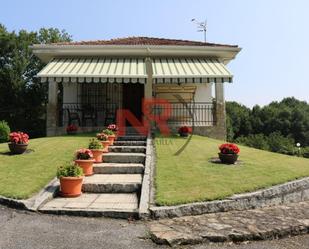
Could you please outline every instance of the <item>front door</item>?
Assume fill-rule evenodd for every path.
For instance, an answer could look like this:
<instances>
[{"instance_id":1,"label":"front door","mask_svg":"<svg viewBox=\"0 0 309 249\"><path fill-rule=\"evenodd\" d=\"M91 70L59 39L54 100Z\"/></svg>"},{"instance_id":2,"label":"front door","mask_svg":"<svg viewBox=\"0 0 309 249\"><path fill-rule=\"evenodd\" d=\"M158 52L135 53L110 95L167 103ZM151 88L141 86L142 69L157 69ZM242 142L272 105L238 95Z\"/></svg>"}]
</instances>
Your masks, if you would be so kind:
<instances>
[{"instance_id":1,"label":"front door","mask_svg":"<svg viewBox=\"0 0 309 249\"><path fill-rule=\"evenodd\" d=\"M123 86L123 109L127 109L130 110L133 115L141 122L142 122L142 100L144 96L144 84L136 83L124 83ZM127 122L126 125L128 126L132 125Z\"/></svg>"}]
</instances>

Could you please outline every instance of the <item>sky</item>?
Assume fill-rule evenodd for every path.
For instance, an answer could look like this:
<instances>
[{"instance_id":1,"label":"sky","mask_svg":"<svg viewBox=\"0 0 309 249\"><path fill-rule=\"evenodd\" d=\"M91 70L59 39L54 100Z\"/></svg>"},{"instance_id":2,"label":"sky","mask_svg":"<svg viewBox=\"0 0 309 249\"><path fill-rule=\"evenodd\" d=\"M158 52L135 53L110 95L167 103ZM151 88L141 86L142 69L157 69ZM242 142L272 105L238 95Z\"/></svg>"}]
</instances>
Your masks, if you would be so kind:
<instances>
[{"instance_id":1,"label":"sky","mask_svg":"<svg viewBox=\"0 0 309 249\"><path fill-rule=\"evenodd\" d=\"M192 17L202 21L206 19L208 24L207 41L211 42L238 45L243 49L234 60L228 64L228 68L234 75L234 83L225 85L226 100L236 101L251 107L256 104L263 105L291 96L309 102L309 83L307 73L309 69L308 65L309 55L309 1L305 0L175 0L52 0L31 0L23 1L13 0L7 1L1 0L0 22L10 31L23 29L34 31L44 27L53 27L66 30L76 41L87 40L107 39L132 36L142 36L185 39L203 41L203 34L197 31L196 25L191 22Z\"/></svg>"}]
</instances>

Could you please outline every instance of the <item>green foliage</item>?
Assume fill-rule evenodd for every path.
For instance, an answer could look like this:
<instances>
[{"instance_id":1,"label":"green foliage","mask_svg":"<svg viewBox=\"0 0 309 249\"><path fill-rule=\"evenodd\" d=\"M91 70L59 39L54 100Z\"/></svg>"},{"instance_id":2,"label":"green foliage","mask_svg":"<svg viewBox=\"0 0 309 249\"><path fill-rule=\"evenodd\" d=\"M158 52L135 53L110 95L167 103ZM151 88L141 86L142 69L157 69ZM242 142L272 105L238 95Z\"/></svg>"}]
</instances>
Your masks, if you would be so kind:
<instances>
[{"instance_id":1,"label":"green foliage","mask_svg":"<svg viewBox=\"0 0 309 249\"><path fill-rule=\"evenodd\" d=\"M103 149L102 143L97 139L91 139L88 147L90 149Z\"/></svg>"},{"instance_id":2,"label":"green foliage","mask_svg":"<svg viewBox=\"0 0 309 249\"><path fill-rule=\"evenodd\" d=\"M264 135L262 134L249 134L251 135L247 136L248 137L242 136L236 139L235 142L241 144L258 149L267 150L269 150L270 146L269 148L268 142Z\"/></svg>"},{"instance_id":3,"label":"green foliage","mask_svg":"<svg viewBox=\"0 0 309 249\"><path fill-rule=\"evenodd\" d=\"M24 130L32 137L45 136L45 114L46 108L45 104L47 100L47 83L42 84L35 76L42 68L45 65L31 52L30 45L34 44L66 41L70 41L71 37L64 31L52 28L48 29L43 28L36 32L30 32L23 30L16 32L9 32L4 26L0 24L0 120L6 120L10 125L13 130Z\"/></svg>"},{"instance_id":4,"label":"green foliage","mask_svg":"<svg viewBox=\"0 0 309 249\"><path fill-rule=\"evenodd\" d=\"M279 102L273 102L263 107L255 106L251 109L248 108L235 102L226 102L227 120L227 131L228 141L235 141L256 148L292 155L296 155L295 143L299 143L304 147L309 146L309 104L304 101L300 101L292 97L286 98Z\"/></svg>"},{"instance_id":5,"label":"green foliage","mask_svg":"<svg viewBox=\"0 0 309 249\"><path fill-rule=\"evenodd\" d=\"M10 131L10 127L8 126L7 122L3 121L0 121L0 143L7 142L9 138Z\"/></svg>"},{"instance_id":6,"label":"green foliage","mask_svg":"<svg viewBox=\"0 0 309 249\"><path fill-rule=\"evenodd\" d=\"M114 132L108 129L105 129L101 132L107 135L114 135Z\"/></svg>"},{"instance_id":7,"label":"green foliage","mask_svg":"<svg viewBox=\"0 0 309 249\"><path fill-rule=\"evenodd\" d=\"M81 167L77 166L72 163L68 163L62 166L58 167L57 172L57 178L64 177L79 177L83 175L83 171Z\"/></svg>"},{"instance_id":8,"label":"green foliage","mask_svg":"<svg viewBox=\"0 0 309 249\"><path fill-rule=\"evenodd\" d=\"M309 147L306 147L302 149L301 152L302 156L306 158L309 158Z\"/></svg>"}]
</instances>

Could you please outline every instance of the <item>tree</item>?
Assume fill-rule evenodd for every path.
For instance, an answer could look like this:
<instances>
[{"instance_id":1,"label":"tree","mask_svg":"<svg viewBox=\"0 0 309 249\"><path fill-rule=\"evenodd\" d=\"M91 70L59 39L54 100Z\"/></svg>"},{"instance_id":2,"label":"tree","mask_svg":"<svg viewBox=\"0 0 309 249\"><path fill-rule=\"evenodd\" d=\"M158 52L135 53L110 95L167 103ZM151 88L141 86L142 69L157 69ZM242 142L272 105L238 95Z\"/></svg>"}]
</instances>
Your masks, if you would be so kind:
<instances>
[{"instance_id":1,"label":"tree","mask_svg":"<svg viewBox=\"0 0 309 249\"><path fill-rule=\"evenodd\" d=\"M46 84L42 84L35 76L43 67L44 65L40 60L33 55L29 46L33 44L52 43L64 41L71 41L71 36L67 33L54 28L47 29L43 28L36 32L29 32L22 30L17 33L15 31L9 32L4 26L0 24L0 120L6 120L9 124L12 130L22 130L30 133L31 137L41 136L45 135L45 105L47 97L47 88Z\"/></svg>"}]
</instances>

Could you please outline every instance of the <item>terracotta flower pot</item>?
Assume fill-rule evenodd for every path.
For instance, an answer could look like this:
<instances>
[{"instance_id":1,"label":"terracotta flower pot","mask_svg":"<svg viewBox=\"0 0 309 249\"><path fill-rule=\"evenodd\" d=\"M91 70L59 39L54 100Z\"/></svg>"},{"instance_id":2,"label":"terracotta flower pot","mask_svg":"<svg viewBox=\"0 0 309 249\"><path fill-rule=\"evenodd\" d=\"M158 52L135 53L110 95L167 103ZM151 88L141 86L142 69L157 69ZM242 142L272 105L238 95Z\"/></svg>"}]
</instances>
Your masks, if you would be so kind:
<instances>
[{"instance_id":1,"label":"terracotta flower pot","mask_svg":"<svg viewBox=\"0 0 309 249\"><path fill-rule=\"evenodd\" d=\"M85 176L89 176L93 175L93 163L96 161L93 159L85 160L77 159L76 161L75 159L75 164L79 165L83 170L83 172Z\"/></svg>"},{"instance_id":2,"label":"terracotta flower pot","mask_svg":"<svg viewBox=\"0 0 309 249\"><path fill-rule=\"evenodd\" d=\"M81 191L82 187L83 178L82 176L80 177L61 177L60 180L60 195L64 197L76 197L81 195Z\"/></svg>"},{"instance_id":3,"label":"terracotta flower pot","mask_svg":"<svg viewBox=\"0 0 309 249\"><path fill-rule=\"evenodd\" d=\"M21 144L11 143L12 142L8 143L8 146L12 154L22 154L26 151L28 144Z\"/></svg>"},{"instance_id":4,"label":"terracotta flower pot","mask_svg":"<svg viewBox=\"0 0 309 249\"><path fill-rule=\"evenodd\" d=\"M233 164L237 161L238 157L238 154L228 154L218 153L220 159L222 163L227 164Z\"/></svg>"},{"instance_id":5,"label":"terracotta flower pot","mask_svg":"<svg viewBox=\"0 0 309 249\"><path fill-rule=\"evenodd\" d=\"M91 149L91 151L93 155L95 162L93 163L101 163L103 160L103 155L104 149Z\"/></svg>"},{"instance_id":6,"label":"terracotta flower pot","mask_svg":"<svg viewBox=\"0 0 309 249\"><path fill-rule=\"evenodd\" d=\"M110 145L113 145L114 144L115 136L116 135L108 135L108 140L110 141Z\"/></svg>"},{"instance_id":7,"label":"terracotta flower pot","mask_svg":"<svg viewBox=\"0 0 309 249\"><path fill-rule=\"evenodd\" d=\"M110 146L110 141L108 140L106 141L101 141L102 146L103 144L104 149L108 150L109 144Z\"/></svg>"}]
</instances>

